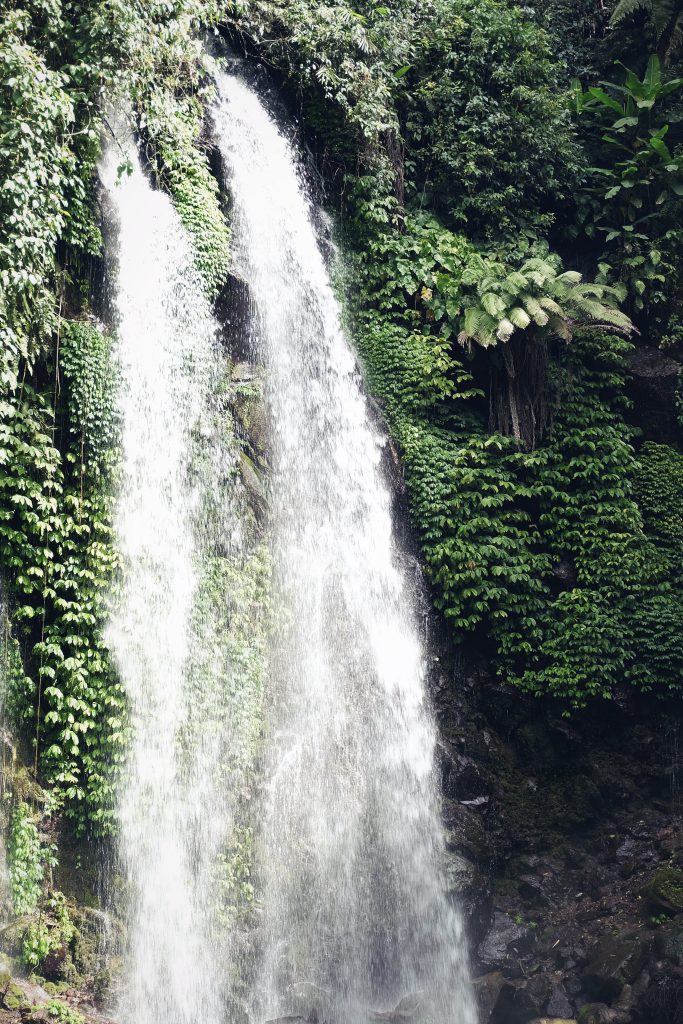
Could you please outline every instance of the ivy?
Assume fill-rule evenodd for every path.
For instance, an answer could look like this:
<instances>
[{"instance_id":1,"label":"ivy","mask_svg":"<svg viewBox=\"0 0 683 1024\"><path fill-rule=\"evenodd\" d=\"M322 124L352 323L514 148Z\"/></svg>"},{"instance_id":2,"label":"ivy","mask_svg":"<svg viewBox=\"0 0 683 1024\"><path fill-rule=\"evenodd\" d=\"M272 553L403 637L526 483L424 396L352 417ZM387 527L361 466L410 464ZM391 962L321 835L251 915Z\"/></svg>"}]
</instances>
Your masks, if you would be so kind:
<instances>
[{"instance_id":1,"label":"ivy","mask_svg":"<svg viewBox=\"0 0 683 1024\"><path fill-rule=\"evenodd\" d=\"M54 846L43 846L39 830L40 817L26 802L19 802L13 807L10 819L8 851L8 870L13 912L17 915L28 915L34 911L42 895L46 866L54 866L56 862Z\"/></svg>"},{"instance_id":2,"label":"ivy","mask_svg":"<svg viewBox=\"0 0 683 1024\"><path fill-rule=\"evenodd\" d=\"M33 684L19 712L34 747L36 765L68 804L68 812L83 817L78 805L86 806L89 823L98 830L106 829L113 813L114 781L123 756L125 737L125 703L120 684L115 679L102 633L106 598L119 563L112 545L110 485L102 465L97 465L98 447L93 440L86 448L87 428L96 422L96 395L106 393L101 334L82 325L65 328L65 338L80 338L79 363L91 374L79 382L75 356L64 373L66 383L71 382L72 408L83 416L75 417L62 451L56 447L58 424L53 407L45 395L26 383L0 404L0 554L9 572L8 583L14 627L23 649ZM91 398L83 405L84 386L93 387ZM88 354L87 338L94 343Z\"/></svg>"}]
</instances>

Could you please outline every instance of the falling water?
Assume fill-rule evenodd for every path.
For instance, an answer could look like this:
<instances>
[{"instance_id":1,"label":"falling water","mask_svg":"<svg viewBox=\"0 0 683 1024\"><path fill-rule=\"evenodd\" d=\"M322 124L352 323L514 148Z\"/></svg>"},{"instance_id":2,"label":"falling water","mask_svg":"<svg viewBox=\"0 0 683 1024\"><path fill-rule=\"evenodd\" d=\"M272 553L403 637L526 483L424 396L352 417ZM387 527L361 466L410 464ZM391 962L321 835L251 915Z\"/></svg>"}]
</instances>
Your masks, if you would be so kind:
<instances>
[{"instance_id":1,"label":"falling water","mask_svg":"<svg viewBox=\"0 0 683 1024\"><path fill-rule=\"evenodd\" d=\"M355 1023L400 1004L397 1018L473 1024L475 1015L466 980L466 958L460 916L445 898L441 870L442 849L433 770L435 731L425 692L424 657L416 630L414 604L392 536L389 490L381 469L383 438L371 424L357 366L340 326L340 314L314 228L312 209L292 147L256 94L238 76L219 74L215 122L232 193L235 271L247 281L257 306L262 358L268 373L273 426L271 500L274 566L279 627L273 643L257 874L262 913L258 959L251 1000L252 1021L293 1013Z\"/></svg>"},{"instance_id":2,"label":"falling water","mask_svg":"<svg viewBox=\"0 0 683 1024\"><path fill-rule=\"evenodd\" d=\"M203 625L196 608L202 552L208 542L201 514L215 473L204 468L202 480L191 473L197 434L205 447L211 425L206 423L219 362L215 341L215 327L181 224L169 198L151 187L141 169L133 147L123 153L133 173L116 172L121 153L112 144L102 164L101 175L113 220L108 256L117 265L113 298L121 368L122 478L115 525L123 560L123 584L111 617L108 638L131 705L133 740L119 804L122 856L128 879L127 900L130 906L128 972L118 1017L127 1024L213 1024L221 1019L219 977L212 932L208 862L219 846L214 778L218 752L210 740L216 729L195 729L192 719L197 687L191 667L197 663Z\"/></svg>"}]
</instances>

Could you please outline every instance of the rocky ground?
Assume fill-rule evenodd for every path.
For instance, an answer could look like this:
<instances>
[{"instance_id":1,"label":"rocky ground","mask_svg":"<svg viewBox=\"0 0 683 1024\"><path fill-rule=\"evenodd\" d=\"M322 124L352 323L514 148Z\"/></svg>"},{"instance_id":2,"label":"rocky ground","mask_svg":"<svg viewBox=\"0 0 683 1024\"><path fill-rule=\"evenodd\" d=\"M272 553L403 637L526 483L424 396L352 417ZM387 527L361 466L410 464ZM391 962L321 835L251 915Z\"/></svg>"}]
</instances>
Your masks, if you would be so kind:
<instances>
[{"instance_id":1,"label":"rocky ground","mask_svg":"<svg viewBox=\"0 0 683 1024\"><path fill-rule=\"evenodd\" d=\"M475 984L481 1009L481 1024L526 1024L531 1021L577 1021L581 1024L683 1024L683 837L677 776L683 766L679 749L680 715L666 708L646 722L635 707L610 706L599 714L587 712L569 721L492 683L481 666L448 671L441 668L437 687L443 733L440 755L448 842L448 870L451 889L459 896L468 921Z\"/></svg>"}]
</instances>

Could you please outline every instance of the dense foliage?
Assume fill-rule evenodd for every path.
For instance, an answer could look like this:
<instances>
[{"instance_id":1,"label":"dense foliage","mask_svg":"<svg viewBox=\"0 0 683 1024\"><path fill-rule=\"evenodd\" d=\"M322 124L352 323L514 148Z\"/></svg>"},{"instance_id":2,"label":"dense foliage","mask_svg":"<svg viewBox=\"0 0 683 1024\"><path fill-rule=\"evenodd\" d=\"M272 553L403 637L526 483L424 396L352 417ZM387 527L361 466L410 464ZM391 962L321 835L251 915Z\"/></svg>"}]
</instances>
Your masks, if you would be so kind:
<instances>
[{"instance_id":1,"label":"dense foliage","mask_svg":"<svg viewBox=\"0 0 683 1024\"><path fill-rule=\"evenodd\" d=\"M623 4L611 30L608 15L587 4L575 21L575 6L556 0L543 16L518 5L475 0L444 4L327 5L313 18L311 5L263 1L238 7L233 23L297 87L302 115L316 131L321 166L331 182L339 182L346 245L355 256L349 284L352 323L372 391L380 398L403 456L412 517L421 541L436 600L460 640L473 632L488 647L502 677L538 697L552 693L574 706L633 687L666 695L680 687L683 591L666 546L654 528L642 483L647 445L641 460L625 396L630 343L678 343L681 194L675 47L667 47L668 69L656 55L643 61ZM564 55L585 71L574 84ZM612 63L620 56L634 63L632 70Z\"/></svg>"},{"instance_id":2,"label":"dense foliage","mask_svg":"<svg viewBox=\"0 0 683 1024\"><path fill-rule=\"evenodd\" d=\"M107 597L116 578L117 557L112 545L112 494L115 488L117 428L110 337L91 320L89 300L101 247L96 200L96 166L103 134L112 130L102 106L114 98L145 135L159 181L175 195L194 242L208 292L216 294L227 272L228 230L200 136L204 72L195 33L216 14L209 3L101 1L87 7L70 0L29 0L0 6L0 338L2 342L0 412L0 546L13 635L23 657L24 671L14 672L7 697L16 725L33 748L34 769L83 828L105 833L110 826L117 773L125 751L126 725L125 699L110 662L103 631Z\"/></svg>"},{"instance_id":3,"label":"dense foliage","mask_svg":"<svg viewBox=\"0 0 683 1024\"><path fill-rule=\"evenodd\" d=\"M681 12L676 4L555 0L536 9L507 0L358 1L220 0L25 0L0 4L0 547L8 609L8 707L30 751L33 769L82 827L107 832L127 736L126 705L103 635L107 596L116 585L118 562L111 529L118 446L112 337L91 316L101 250L95 179L101 139L112 132L106 111L112 100L137 133L155 182L171 194L193 243L209 296L219 295L229 267L229 224L207 152L204 109L212 91L199 36L213 24L278 75L303 118L348 255L349 318L372 390L380 400L403 457L411 510L435 597L458 642L472 635L489 652L501 677L531 695L560 697L565 708L635 689L667 696L679 688L683 672L683 603L680 436L641 441L625 397L631 346L647 344L680 356L682 340L683 166L680 66ZM241 568L208 558L201 599L226 586L266 601L262 551ZM39 882L32 817L18 808L13 827L27 866L16 899L30 901ZM233 911L249 888L245 832L224 868L225 902ZM244 637L237 617L231 626L257 707L263 640Z\"/></svg>"}]
</instances>

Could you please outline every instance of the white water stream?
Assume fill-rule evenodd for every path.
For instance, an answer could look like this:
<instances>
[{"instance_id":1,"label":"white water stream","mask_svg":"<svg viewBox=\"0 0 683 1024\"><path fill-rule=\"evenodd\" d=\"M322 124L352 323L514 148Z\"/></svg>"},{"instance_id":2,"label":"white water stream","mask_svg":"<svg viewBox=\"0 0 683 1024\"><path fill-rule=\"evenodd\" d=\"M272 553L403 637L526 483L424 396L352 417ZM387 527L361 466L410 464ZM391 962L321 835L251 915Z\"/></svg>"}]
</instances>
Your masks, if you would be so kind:
<instances>
[{"instance_id":1,"label":"white water stream","mask_svg":"<svg viewBox=\"0 0 683 1024\"><path fill-rule=\"evenodd\" d=\"M380 467L384 439L371 423L358 368L345 336L294 149L254 91L233 75L220 74L214 117L232 194L235 273L247 282L256 311L253 329L266 375L270 426L269 534L274 572L274 621L262 724L258 632L248 627L258 592L245 574L244 498L237 482L238 456L219 439L229 413L215 404L228 370L184 231L168 197L150 187L132 146L125 149L133 174L117 175L121 155L111 146L100 170L112 217L108 249L116 264L113 294L122 382L123 464L116 528L123 559L123 583L112 610L108 637L131 704L133 740L118 807L129 919L126 976L117 1016L122 1024L258 1024L288 1014L335 1024L364 1024L371 1020L475 1024L460 916L444 894L443 848L433 764L435 733L412 594L392 537L391 494ZM234 891L254 886L244 913ZM247 595L241 607L236 592L241 578Z\"/></svg>"},{"instance_id":2,"label":"white water stream","mask_svg":"<svg viewBox=\"0 0 683 1024\"><path fill-rule=\"evenodd\" d=\"M123 153L132 166L132 174L116 175L121 153L111 144L103 162L101 176L113 214L116 261L114 296L122 384L120 402L123 427L123 476L115 525L123 560L123 586L112 613L108 638L131 704L133 740L119 801L122 857L128 880L130 914L127 980L119 1012L121 1021L139 1024L216 1024L221 1020L219 971L213 942L205 859L215 852L212 824L216 819L211 750L188 764L181 733L188 727L192 683L187 670L196 642L192 616L197 586L197 527L194 519L201 497L188 472L192 456L192 436L208 407L216 365L215 326L179 219L168 196L151 188L132 146Z\"/></svg>"},{"instance_id":3,"label":"white water stream","mask_svg":"<svg viewBox=\"0 0 683 1024\"><path fill-rule=\"evenodd\" d=\"M260 812L257 876L262 913L259 948L251 995L251 1019L256 1023L287 1014L358 1024L402 1001L403 1018L472 1024L475 1015L466 978L466 953L459 914L445 898L441 866L443 850L433 767L435 729L425 691L424 655L417 634L413 602L392 537L390 492L379 465L384 441L371 424L358 368L341 327L340 314L313 224L313 212L293 149L255 92L235 75L218 74L219 99L214 111L217 137L227 166L232 203L235 271L248 283L257 308L261 358L267 368L272 419L270 499L278 626L274 640L268 693L264 798Z\"/></svg>"}]
</instances>

